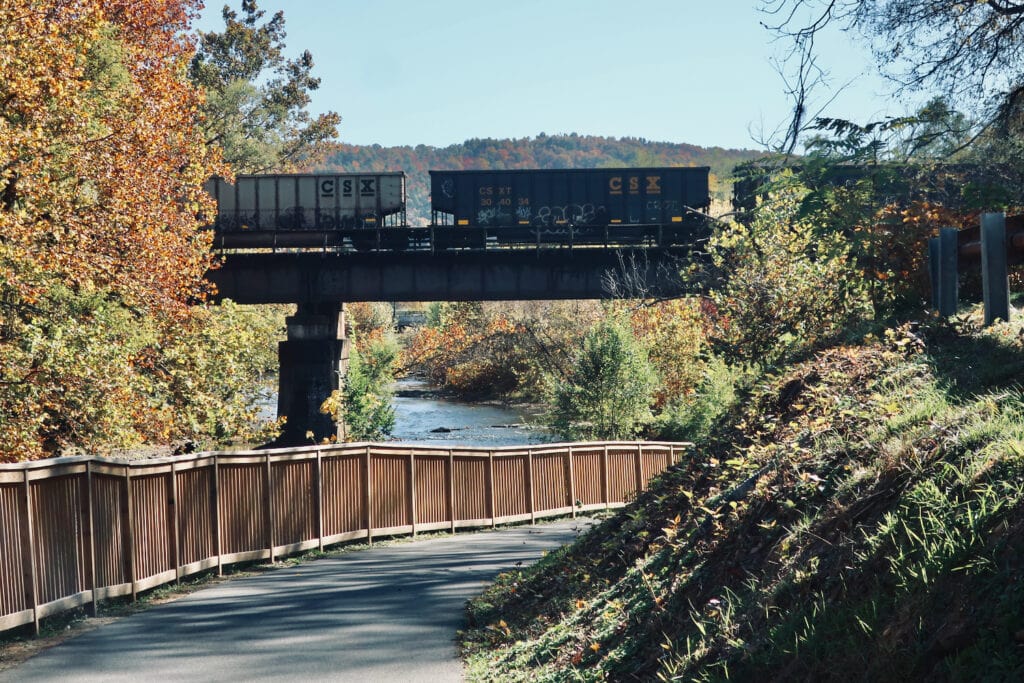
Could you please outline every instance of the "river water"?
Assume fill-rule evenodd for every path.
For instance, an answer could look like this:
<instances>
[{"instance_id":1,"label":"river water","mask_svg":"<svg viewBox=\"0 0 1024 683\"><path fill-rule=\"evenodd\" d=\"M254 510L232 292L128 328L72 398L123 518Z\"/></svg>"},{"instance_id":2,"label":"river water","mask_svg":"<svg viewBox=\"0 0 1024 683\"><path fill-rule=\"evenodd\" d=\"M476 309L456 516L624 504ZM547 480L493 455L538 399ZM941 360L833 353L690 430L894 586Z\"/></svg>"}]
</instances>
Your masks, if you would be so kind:
<instances>
[{"instance_id":1,"label":"river water","mask_svg":"<svg viewBox=\"0 0 1024 683\"><path fill-rule=\"evenodd\" d=\"M547 430L529 424L537 419L513 408L489 404L471 404L444 399L431 392L429 385L413 378L404 378L395 383L395 397L393 402L396 419L391 438L408 444L444 447L465 446L492 447L541 443L550 440Z\"/></svg>"},{"instance_id":2,"label":"river water","mask_svg":"<svg viewBox=\"0 0 1024 683\"><path fill-rule=\"evenodd\" d=\"M537 418L517 409L491 404L473 404L444 399L425 382L412 378L404 378L395 382L393 403L396 419L390 440L417 445L434 446L446 448L460 446L489 447L524 445L550 441L550 432L536 425ZM277 407L277 392L270 387L261 403L260 419L275 420Z\"/></svg>"}]
</instances>

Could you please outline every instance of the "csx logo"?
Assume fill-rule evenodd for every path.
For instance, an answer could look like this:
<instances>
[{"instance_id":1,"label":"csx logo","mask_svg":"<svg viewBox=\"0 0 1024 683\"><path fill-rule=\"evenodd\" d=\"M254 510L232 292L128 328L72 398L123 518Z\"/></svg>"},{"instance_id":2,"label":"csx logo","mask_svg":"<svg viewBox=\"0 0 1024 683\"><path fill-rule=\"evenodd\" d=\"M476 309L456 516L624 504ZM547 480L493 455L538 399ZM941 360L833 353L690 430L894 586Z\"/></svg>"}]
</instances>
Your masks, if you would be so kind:
<instances>
[{"instance_id":1,"label":"csx logo","mask_svg":"<svg viewBox=\"0 0 1024 683\"><path fill-rule=\"evenodd\" d=\"M649 195L654 195L661 194L661 175L650 175L643 177L644 183L644 194ZM609 179L609 193L612 195L622 195L624 188L624 180L622 176L614 176ZM625 182L625 187L629 194L640 194L641 182L641 176L629 176Z\"/></svg>"},{"instance_id":2,"label":"csx logo","mask_svg":"<svg viewBox=\"0 0 1024 683\"><path fill-rule=\"evenodd\" d=\"M376 178L358 178L358 192L361 197L376 197ZM332 178L319 180L319 192L321 198L333 198L337 189L338 181ZM340 181L341 193L343 197L352 197L356 187L357 179L347 178Z\"/></svg>"}]
</instances>

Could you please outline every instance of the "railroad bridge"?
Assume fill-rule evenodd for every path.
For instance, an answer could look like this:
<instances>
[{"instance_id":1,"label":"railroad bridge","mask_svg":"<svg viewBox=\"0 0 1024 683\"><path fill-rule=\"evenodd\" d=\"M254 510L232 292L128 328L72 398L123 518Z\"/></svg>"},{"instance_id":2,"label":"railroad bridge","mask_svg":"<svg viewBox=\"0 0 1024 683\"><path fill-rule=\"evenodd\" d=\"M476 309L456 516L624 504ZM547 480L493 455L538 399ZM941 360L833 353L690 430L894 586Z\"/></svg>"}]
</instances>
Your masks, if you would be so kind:
<instances>
[{"instance_id":1,"label":"railroad bridge","mask_svg":"<svg viewBox=\"0 0 1024 683\"><path fill-rule=\"evenodd\" d=\"M627 296L665 296L679 293L683 283L678 275L682 261L693 248L680 238L693 235L692 228L671 224L578 229L571 226L549 231L447 226L370 228L325 231L215 232L215 241L222 263L207 276L217 287L217 298L229 298L241 304L297 303L297 313L287 319L287 339L279 344L279 414L289 416L279 445L308 444L307 431L318 441L337 432L337 426L318 410L323 401L339 384L347 365L348 345L345 338L344 309L345 302L384 301L474 301L595 299L609 297L611 283Z\"/></svg>"},{"instance_id":2,"label":"railroad bridge","mask_svg":"<svg viewBox=\"0 0 1024 683\"><path fill-rule=\"evenodd\" d=\"M307 431L319 441L338 429L318 408L345 373L348 353L344 332L344 303L367 301L463 301L593 299L609 296L612 281L619 296L666 296L678 292L680 261L708 234L705 212L710 203L707 167L490 171L430 171L431 225L413 228L406 219L406 178L403 172L237 176L233 184L215 177L207 187L219 207L213 227L215 248L223 255L221 266L208 275L222 296L243 304L295 303L299 309L287 322L287 339L280 344L279 414L289 416L280 445L308 444Z\"/></svg>"}]
</instances>

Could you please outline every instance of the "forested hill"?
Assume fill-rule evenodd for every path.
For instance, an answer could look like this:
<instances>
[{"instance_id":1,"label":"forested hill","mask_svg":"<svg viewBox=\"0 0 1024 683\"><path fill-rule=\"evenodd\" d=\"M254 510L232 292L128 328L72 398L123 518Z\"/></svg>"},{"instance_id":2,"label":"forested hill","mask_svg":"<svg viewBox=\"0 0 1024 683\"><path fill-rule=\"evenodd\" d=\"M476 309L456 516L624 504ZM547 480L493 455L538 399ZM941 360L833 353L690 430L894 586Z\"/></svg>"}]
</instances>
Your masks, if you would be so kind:
<instances>
[{"instance_id":1,"label":"forested hill","mask_svg":"<svg viewBox=\"0 0 1024 683\"><path fill-rule=\"evenodd\" d=\"M664 166L710 166L712 174L712 192L723 199L728 193L727 184L718 179L727 179L734 165L761 155L756 151L649 141L642 138L615 138L574 134L549 136L542 133L536 137L517 139L475 139L442 148L423 145L390 147L337 144L321 170L344 172L388 171L403 170L408 174L409 221L414 224L424 224L429 217L429 170L461 169L578 168Z\"/></svg>"}]
</instances>

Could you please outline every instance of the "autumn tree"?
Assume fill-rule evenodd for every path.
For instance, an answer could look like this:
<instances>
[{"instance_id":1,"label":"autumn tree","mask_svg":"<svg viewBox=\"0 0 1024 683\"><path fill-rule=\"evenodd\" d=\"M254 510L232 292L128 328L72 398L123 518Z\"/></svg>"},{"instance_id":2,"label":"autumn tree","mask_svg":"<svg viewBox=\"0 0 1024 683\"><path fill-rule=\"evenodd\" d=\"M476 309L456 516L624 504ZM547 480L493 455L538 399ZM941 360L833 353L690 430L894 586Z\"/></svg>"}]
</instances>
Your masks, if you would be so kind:
<instances>
[{"instance_id":1,"label":"autumn tree","mask_svg":"<svg viewBox=\"0 0 1024 683\"><path fill-rule=\"evenodd\" d=\"M207 143L219 147L236 173L282 172L312 165L324 154L326 142L336 137L340 116L333 111L314 117L307 111L311 92L319 89L320 79L312 75L313 57L307 50L294 59L285 57L285 17L280 11L264 22L265 12L258 8L256 0L241 0L241 15L226 5L221 12L226 26L222 32L198 32L198 47L189 67L189 77L205 94L203 129Z\"/></svg>"},{"instance_id":2,"label":"autumn tree","mask_svg":"<svg viewBox=\"0 0 1024 683\"><path fill-rule=\"evenodd\" d=\"M203 276L210 264L208 233L198 231L198 217L211 207L201 184L221 167L196 126L203 99L185 77L184 68L193 50L185 36L198 4L190 0L0 0L0 249L0 434L0 459L19 460L72 449L135 443L167 432L174 411L153 401L152 382L161 344L189 314L187 304L205 295Z\"/></svg>"}]
</instances>

